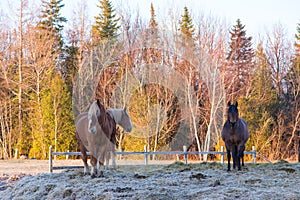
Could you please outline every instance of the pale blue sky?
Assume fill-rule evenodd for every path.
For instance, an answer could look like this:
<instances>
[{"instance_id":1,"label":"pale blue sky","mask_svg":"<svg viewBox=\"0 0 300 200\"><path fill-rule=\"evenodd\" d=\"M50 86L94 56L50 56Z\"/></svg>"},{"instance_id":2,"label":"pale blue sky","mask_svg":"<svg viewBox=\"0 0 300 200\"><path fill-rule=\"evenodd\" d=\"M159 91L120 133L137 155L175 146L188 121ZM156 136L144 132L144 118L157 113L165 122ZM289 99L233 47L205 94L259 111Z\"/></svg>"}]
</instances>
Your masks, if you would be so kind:
<instances>
[{"instance_id":1,"label":"pale blue sky","mask_svg":"<svg viewBox=\"0 0 300 200\"><path fill-rule=\"evenodd\" d=\"M173 10L181 15L183 11L183 7L187 6L193 17L197 18L201 13L210 14L227 20L225 21L231 26L235 24L237 19L240 18L242 23L247 31L247 35L256 38L265 34L266 30L271 30L275 23L276 24L281 23L286 30L289 38L293 38L296 32L297 23L300 23L300 0L151 0L112 0L113 6L116 7L120 7L131 10L135 12L138 7L140 16L145 16L146 20L148 20L150 16L150 4L153 3L158 20L167 17L170 10ZM98 0L88 0L89 12L91 16L97 15L99 11L95 5L98 3ZM63 0L67 9L71 8L74 4L74 0Z\"/></svg>"},{"instance_id":2,"label":"pale blue sky","mask_svg":"<svg viewBox=\"0 0 300 200\"><path fill-rule=\"evenodd\" d=\"M168 14L170 10L181 15L183 11L183 7L187 6L191 13L192 17L196 18L201 14L211 14L226 20L226 21L229 26L228 28L235 24L237 19L240 18L242 23L247 31L247 35L257 39L259 35L263 36L267 30L271 30L274 24L281 23L286 30L289 38L293 39L296 32L297 23L300 23L300 0L151 0L112 0L113 6L116 7L120 7L135 12L138 8L140 16L144 16L147 22L150 16L150 3L152 2L154 6L158 20L168 17ZM80 0L62 0L65 5L62 15L70 19L71 17L71 11ZM100 12L96 6L99 0L87 0L89 17L92 21L94 16ZM6 0L0 0L0 4L2 12L7 10L5 4L11 3L12 1ZM28 0L31 2L42 2L39 0ZM13 2L18 5L19 0Z\"/></svg>"}]
</instances>

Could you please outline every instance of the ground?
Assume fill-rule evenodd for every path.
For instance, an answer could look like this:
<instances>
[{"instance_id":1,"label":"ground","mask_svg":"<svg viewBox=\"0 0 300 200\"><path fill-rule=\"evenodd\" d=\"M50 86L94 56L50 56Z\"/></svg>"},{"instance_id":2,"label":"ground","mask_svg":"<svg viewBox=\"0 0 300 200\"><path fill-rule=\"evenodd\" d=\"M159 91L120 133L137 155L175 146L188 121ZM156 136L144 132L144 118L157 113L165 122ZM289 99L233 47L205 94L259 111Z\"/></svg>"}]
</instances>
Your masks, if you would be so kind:
<instances>
[{"instance_id":1,"label":"ground","mask_svg":"<svg viewBox=\"0 0 300 200\"><path fill-rule=\"evenodd\" d=\"M300 180L300 163L289 163L282 161L272 164L261 163L257 164L247 163L245 167L240 171L236 171L226 172L227 165L216 163L195 163L186 165L180 162L153 164L145 166L141 163L125 165L126 162L118 166L117 170L104 170L104 177L92 179L89 175L83 175L83 169L72 169L48 173L48 165L47 161L11 160L9 161L0 161L0 199L108 199L300 199L299 178ZM55 161L55 165L81 164L81 161Z\"/></svg>"}]
</instances>

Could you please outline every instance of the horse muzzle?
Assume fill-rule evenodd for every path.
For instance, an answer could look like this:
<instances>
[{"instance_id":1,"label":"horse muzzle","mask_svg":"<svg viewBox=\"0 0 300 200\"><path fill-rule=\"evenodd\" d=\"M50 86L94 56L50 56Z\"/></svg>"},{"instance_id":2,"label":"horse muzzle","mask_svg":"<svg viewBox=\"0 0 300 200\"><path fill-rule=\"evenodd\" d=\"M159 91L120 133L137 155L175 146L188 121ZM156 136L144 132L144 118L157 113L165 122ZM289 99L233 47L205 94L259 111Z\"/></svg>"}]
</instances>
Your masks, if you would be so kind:
<instances>
[{"instance_id":1,"label":"horse muzzle","mask_svg":"<svg viewBox=\"0 0 300 200\"><path fill-rule=\"evenodd\" d=\"M126 132L131 132L132 131L132 127L128 128L127 127Z\"/></svg>"},{"instance_id":2,"label":"horse muzzle","mask_svg":"<svg viewBox=\"0 0 300 200\"><path fill-rule=\"evenodd\" d=\"M90 133L95 135L97 131L96 128L97 127L91 127L93 128L89 128L88 130Z\"/></svg>"}]
</instances>

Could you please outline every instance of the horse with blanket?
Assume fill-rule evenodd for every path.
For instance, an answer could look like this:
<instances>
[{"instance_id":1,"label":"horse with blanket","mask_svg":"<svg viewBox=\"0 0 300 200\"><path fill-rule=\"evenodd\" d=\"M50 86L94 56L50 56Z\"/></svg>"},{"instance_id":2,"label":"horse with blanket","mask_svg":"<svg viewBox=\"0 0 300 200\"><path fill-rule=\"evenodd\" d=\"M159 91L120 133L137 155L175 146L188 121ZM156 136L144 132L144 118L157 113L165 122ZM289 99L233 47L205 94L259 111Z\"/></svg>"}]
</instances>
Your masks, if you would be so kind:
<instances>
[{"instance_id":1,"label":"horse with blanket","mask_svg":"<svg viewBox=\"0 0 300 200\"><path fill-rule=\"evenodd\" d=\"M91 105L88 112L84 112L77 116L75 123L76 127L76 137L79 144L79 147L82 154L82 159L84 163L84 174L87 174L88 169L87 158L87 151L89 151L91 155L91 176L94 177L99 176L103 176L103 168L105 158L108 164L109 156L110 152L114 158L115 158L116 134L116 124L120 125L126 132L130 132L132 129L132 124L129 116L127 112L126 107L123 109L110 109L106 110L99 100L95 100ZM99 161L99 169L97 174L97 164ZM113 165L115 168L115 159L113 160Z\"/></svg>"}]
</instances>

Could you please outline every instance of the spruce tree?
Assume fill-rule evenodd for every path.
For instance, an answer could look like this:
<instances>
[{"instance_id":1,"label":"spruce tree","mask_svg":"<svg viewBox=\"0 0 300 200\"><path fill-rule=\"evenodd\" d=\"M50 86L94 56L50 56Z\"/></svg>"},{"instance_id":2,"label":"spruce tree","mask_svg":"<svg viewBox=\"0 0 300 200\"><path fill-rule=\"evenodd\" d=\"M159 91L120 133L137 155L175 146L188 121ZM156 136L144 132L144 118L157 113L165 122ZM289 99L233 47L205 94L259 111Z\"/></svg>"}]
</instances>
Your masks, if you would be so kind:
<instances>
[{"instance_id":1,"label":"spruce tree","mask_svg":"<svg viewBox=\"0 0 300 200\"><path fill-rule=\"evenodd\" d=\"M296 49L295 54L296 58L300 63L300 23L299 23L296 30L297 30L297 33L295 35L296 42L295 43L295 51Z\"/></svg>"},{"instance_id":2,"label":"spruce tree","mask_svg":"<svg viewBox=\"0 0 300 200\"><path fill-rule=\"evenodd\" d=\"M144 57L147 62L158 62L160 51L157 49L160 49L161 43L161 41L159 35L158 24L156 21L155 11L152 3L151 2L150 13L151 15L147 31L146 32L146 37L143 41L144 43L144 47L148 47L143 50L144 52Z\"/></svg>"},{"instance_id":3,"label":"spruce tree","mask_svg":"<svg viewBox=\"0 0 300 200\"><path fill-rule=\"evenodd\" d=\"M114 41L117 38L118 34L118 30L120 27L118 24L119 20L120 19L116 17L115 11L112 6L111 2L108 0L99 0L99 4L101 4L96 7L100 8L101 12L99 15L94 17L95 19L95 23L92 27L92 33L91 33L93 41L93 45L98 45L100 41L105 39Z\"/></svg>"},{"instance_id":4,"label":"spruce tree","mask_svg":"<svg viewBox=\"0 0 300 200\"><path fill-rule=\"evenodd\" d=\"M284 97L284 102L287 103L283 106L284 112L286 115L285 119L287 126L287 133L290 133L287 143L286 147L288 152L292 152L296 150L297 144L299 140L300 115L300 22L297 27L297 33L295 36L296 41L295 42L295 55L290 68L285 78L286 88L286 93Z\"/></svg>"},{"instance_id":5,"label":"spruce tree","mask_svg":"<svg viewBox=\"0 0 300 200\"><path fill-rule=\"evenodd\" d=\"M149 27L151 31L151 34L157 34L158 29L158 25L155 18L156 16L155 17L155 12L152 2L151 4L151 9L150 7L151 16L150 20Z\"/></svg>"},{"instance_id":6,"label":"spruce tree","mask_svg":"<svg viewBox=\"0 0 300 200\"><path fill-rule=\"evenodd\" d=\"M64 27L63 23L67 22L67 19L60 14L61 9L65 6L62 4L62 0L51 0L49 1L43 0L42 3L43 10L42 11L41 19L39 23L39 27L43 29L48 30L55 38L55 47L54 51L56 51L60 52L62 49L64 44L63 41L62 36L62 32Z\"/></svg>"},{"instance_id":7,"label":"spruce tree","mask_svg":"<svg viewBox=\"0 0 300 200\"><path fill-rule=\"evenodd\" d=\"M192 22L192 19L190 15L187 7L185 5L184 10L184 12L182 16L181 15L181 20L179 22L182 39L183 44L188 45L192 44L193 43L193 39L194 31L195 31L194 26Z\"/></svg>"},{"instance_id":8,"label":"spruce tree","mask_svg":"<svg viewBox=\"0 0 300 200\"><path fill-rule=\"evenodd\" d=\"M226 89L230 99L234 101L240 97L246 95L251 76L253 69L253 62L254 52L252 48L252 42L251 44L252 37L247 37L246 34L245 26L241 24L240 18L238 19L236 25L234 25L230 32L231 38L229 49L229 52L226 59L227 61L225 68L224 67Z\"/></svg>"},{"instance_id":9,"label":"spruce tree","mask_svg":"<svg viewBox=\"0 0 300 200\"><path fill-rule=\"evenodd\" d=\"M65 82L61 78L59 74L55 74L51 81L50 85L51 87L44 93L44 97L42 103L43 113L45 121L45 130L48 140L46 145L52 145L55 151L60 151L65 152L68 150L75 150L76 144L75 137L75 133L74 118L72 108L72 96L69 91Z\"/></svg>"},{"instance_id":10,"label":"spruce tree","mask_svg":"<svg viewBox=\"0 0 300 200\"><path fill-rule=\"evenodd\" d=\"M278 104L279 103L274 86L273 87L270 68L268 64L267 56L265 55L264 50L261 43L259 44L255 54L255 58L256 74L252 81L252 87L249 93L249 97L243 96L240 100L241 105L240 108L241 117L245 119L251 131L251 135L250 140L248 143L249 148L253 145L258 146L259 148L268 146L264 146L270 138L273 132L273 128L276 122L276 119ZM256 149L262 152L267 151L266 147L265 149Z\"/></svg>"}]
</instances>

